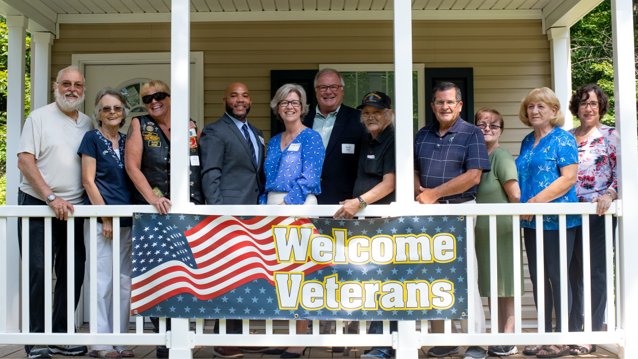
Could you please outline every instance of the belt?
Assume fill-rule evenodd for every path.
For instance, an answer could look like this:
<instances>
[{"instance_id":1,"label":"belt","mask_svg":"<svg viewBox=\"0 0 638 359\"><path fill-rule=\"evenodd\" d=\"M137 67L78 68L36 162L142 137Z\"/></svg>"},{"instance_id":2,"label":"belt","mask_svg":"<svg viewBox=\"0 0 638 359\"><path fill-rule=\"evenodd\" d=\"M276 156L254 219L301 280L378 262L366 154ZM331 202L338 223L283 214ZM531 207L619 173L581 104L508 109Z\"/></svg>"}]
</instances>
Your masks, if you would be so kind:
<instances>
[{"instance_id":1,"label":"belt","mask_svg":"<svg viewBox=\"0 0 638 359\"><path fill-rule=\"evenodd\" d=\"M470 201L475 200L476 197L473 195L471 196L457 198L446 200L438 200L438 203L443 204L457 204L466 202Z\"/></svg>"}]
</instances>

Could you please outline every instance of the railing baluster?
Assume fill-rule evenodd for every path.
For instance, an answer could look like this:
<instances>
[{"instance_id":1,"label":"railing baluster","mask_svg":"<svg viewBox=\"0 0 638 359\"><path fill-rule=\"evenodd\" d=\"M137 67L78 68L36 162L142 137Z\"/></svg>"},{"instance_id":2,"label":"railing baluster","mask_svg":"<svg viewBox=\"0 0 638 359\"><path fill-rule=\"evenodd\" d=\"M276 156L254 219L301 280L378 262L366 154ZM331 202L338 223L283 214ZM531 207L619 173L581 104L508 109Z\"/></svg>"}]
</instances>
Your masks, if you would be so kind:
<instances>
[{"instance_id":1,"label":"railing baluster","mask_svg":"<svg viewBox=\"0 0 638 359\"><path fill-rule=\"evenodd\" d=\"M611 291L614 293L614 298L609 299L610 292L608 290L608 312L610 309L613 313L613 310L610 304L615 306L616 310L616 318L618 322L616 326L621 327L625 325L622 321L623 316L621 312L622 308L621 303L618 303L613 300L615 297L619 301L621 297L620 270L621 266L620 257L617 252L620 248L619 239L620 230L618 225L614 230L615 238L614 236L615 249L613 249L613 256L616 272L613 276L615 279L615 291ZM607 325L607 332L613 332L617 328ZM607 280L609 280L612 275L610 272L606 272ZM606 219L606 225L608 225L607 218ZM609 258L608 253L606 253L607 258Z\"/></svg>"},{"instance_id":2,"label":"railing baluster","mask_svg":"<svg viewBox=\"0 0 638 359\"><path fill-rule=\"evenodd\" d=\"M296 335L296 321L294 320L290 320L288 321L289 327L289 335Z\"/></svg>"},{"instance_id":3,"label":"railing baluster","mask_svg":"<svg viewBox=\"0 0 638 359\"><path fill-rule=\"evenodd\" d=\"M196 319L196 334L200 335L203 334L204 324L204 319Z\"/></svg>"},{"instance_id":4,"label":"railing baluster","mask_svg":"<svg viewBox=\"0 0 638 359\"><path fill-rule=\"evenodd\" d=\"M444 334L451 334L452 332L452 320L447 319L449 320L444 320ZM468 308L470 305L470 303L468 303ZM385 332L384 333L385 335Z\"/></svg>"},{"instance_id":5,"label":"railing baluster","mask_svg":"<svg viewBox=\"0 0 638 359\"><path fill-rule=\"evenodd\" d=\"M97 305L97 285L98 287L97 278L97 217L90 217L89 222L89 260L90 264L89 269L90 297L89 295L90 302L89 307L90 311L89 322L90 333L94 334L97 333L98 328Z\"/></svg>"},{"instance_id":6,"label":"railing baluster","mask_svg":"<svg viewBox=\"0 0 638 359\"><path fill-rule=\"evenodd\" d=\"M135 317L136 330L136 334L143 334L144 326L144 317L138 316Z\"/></svg>"},{"instance_id":7,"label":"railing baluster","mask_svg":"<svg viewBox=\"0 0 638 359\"><path fill-rule=\"evenodd\" d=\"M273 333L273 320L266 320L266 324L265 333L267 335L272 335ZM313 334L316 330L317 334L319 331L315 326L314 320L313 323ZM220 323L220 327L221 329L221 325Z\"/></svg>"},{"instance_id":8,"label":"railing baluster","mask_svg":"<svg viewBox=\"0 0 638 359\"><path fill-rule=\"evenodd\" d=\"M312 323L312 335L319 335L320 333L320 327L319 320L313 320Z\"/></svg>"},{"instance_id":9,"label":"railing baluster","mask_svg":"<svg viewBox=\"0 0 638 359\"><path fill-rule=\"evenodd\" d=\"M121 303L120 297L121 293L120 257L121 249L121 242L120 233L121 235L120 221L120 217L113 217L112 222L113 228L112 251L112 276L113 280L112 282L113 288L112 286L113 320L113 333L115 334L120 333L121 321L120 317Z\"/></svg>"},{"instance_id":10,"label":"railing baluster","mask_svg":"<svg viewBox=\"0 0 638 359\"><path fill-rule=\"evenodd\" d=\"M490 296L491 332L493 334L499 332L498 300L498 286L497 243L497 217L494 215L489 215L489 225L490 245L489 249L490 255ZM470 284L468 281L468 288Z\"/></svg>"},{"instance_id":11,"label":"railing baluster","mask_svg":"<svg viewBox=\"0 0 638 359\"><path fill-rule=\"evenodd\" d=\"M224 335L222 334L226 334L226 319L219 319L219 334Z\"/></svg>"},{"instance_id":12,"label":"railing baluster","mask_svg":"<svg viewBox=\"0 0 638 359\"><path fill-rule=\"evenodd\" d=\"M512 227L513 239L513 257L514 289L514 314L515 326L514 333L518 334L522 333L522 307L521 288L524 284L521 279L521 239L520 216L515 214L512 221L513 229Z\"/></svg>"},{"instance_id":13,"label":"railing baluster","mask_svg":"<svg viewBox=\"0 0 638 359\"><path fill-rule=\"evenodd\" d=\"M544 284L545 284L544 277L544 246L543 239L544 235L543 230L543 216L539 215L535 215L536 223L536 249L537 271L536 280L537 298L536 302L537 308L538 333L545 333L545 305L544 296L545 291Z\"/></svg>"},{"instance_id":14,"label":"railing baluster","mask_svg":"<svg viewBox=\"0 0 638 359\"><path fill-rule=\"evenodd\" d=\"M29 267L30 263L29 250L31 240L29 234L29 223L30 219L27 217L22 217L22 247L21 245L22 253L22 307L22 333L30 333L30 272Z\"/></svg>"},{"instance_id":15,"label":"railing baluster","mask_svg":"<svg viewBox=\"0 0 638 359\"><path fill-rule=\"evenodd\" d=\"M51 217L45 217L44 222L45 226L44 231L44 306L45 304L44 313L44 332L48 334L52 332L52 278L52 261L53 257L52 248L52 221ZM62 279L56 277L56 281Z\"/></svg>"},{"instance_id":16,"label":"railing baluster","mask_svg":"<svg viewBox=\"0 0 638 359\"><path fill-rule=\"evenodd\" d=\"M366 328L367 322L365 321L359 321L359 334L362 335L366 335Z\"/></svg>"},{"instance_id":17,"label":"railing baluster","mask_svg":"<svg viewBox=\"0 0 638 359\"><path fill-rule=\"evenodd\" d=\"M466 242L467 278L468 298L467 334L475 334L475 322L480 315L480 313L474 313L474 300L481 300L480 297L475 298L475 292L473 286L477 281L475 269L476 265L475 244L475 224L475 220L474 216L469 215L465 217L466 219Z\"/></svg>"},{"instance_id":18,"label":"railing baluster","mask_svg":"<svg viewBox=\"0 0 638 359\"><path fill-rule=\"evenodd\" d=\"M246 335L250 334L250 327L249 320L245 319L243 319L242 322L242 332L245 336Z\"/></svg>"},{"instance_id":19,"label":"railing baluster","mask_svg":"<svg viewBox=\"0 0 638 359\"><path fill-rule=\"evenodd\" d=\"M615 327L616 327L614 314L615 314L614 292L613 269L613 257L614 253L613 246L613 227L612 214L607 214L605 217L605 248L607 287L607 323L608 331L615 331ZM625 303L625 305L629 305L629 303ZM620 247L616 247L617 250Z\"/></svg>"},{"instance_id":20,"label":"railing baluster","mask_svg":"<svg viewBox=\"0 0 638 359\"><path fill-rule=\"evenodd\" d=\"M67 223L67 297L67 333L75 333L75 253L75 217L69 217Z\"/></svg>"},{"instance_id":21,"label":"railing baluster","mask_svg":"<svg viewBox=\"0 0 638 359\"><path fill-rule=\"evenodd\" d=\"M562 214L559 217L559 250L560 256L559 260L560 270L560 288L561 302L557 304L555 302L554 307L560 304L561 312L561 317L556 319L557 324L560 319L561 325L561 332L568 332L568 316L569 312L568 303L568 289L569 283L568 279L567 250L567 238L566 215Z\"/></svg>"},{"instance_id":22,"label":"railing baluster","mask_svg":"<svg viewBox=\"0 0 638 359\"><path fill-rule=\"evenodd\" d=\"M390 321L386 321L388 320L384 321L383 322L383 334L387 335L390 334Z\"/></svg>"},{"instance_id":23,"label":"railing baluster","mask_svg":"<svg viewBox=\"0 0 638 359\"><path fill-rule=\"evenodd\" d=\"M591 265L590 258L591 260L590 247L590 226L589 215L582 215L582 239L583 281L583 302L584 324L584 332L591 332L592 328L591 301ZM577 293L573 293L573 295L578 295Z\"/></svg>"},{"instance_id":24,"label":"railing baluster","mask_svg":"<svg viewBox=\"0 0 638 359\"><path fill-rule=\"evenodd\" d=\"M165 334L167 329L167 318L164 317L160 317L159 320L159 326L158 330L160 334Z\"/></svg>"},{"instance_id":25,"label":"railing baluster","mask_svg":"<svg viewBox=\"0 0 638 359\"><path fill-rule=\"evenodd\" d=\"M7 254L8 250L7 241L7 217L1 217L0 220L0 314L0 333L6 333L7 329L8 305L7 307L8 299L8 295L7 260Z\"/></svg>"},{"instance_id":26,"label":"railing baluster","mask_svg":"<svg viewBox=\"0 0 638 359\"><path fill-rule=\"evenodd\" d=\"M429 334L429 324L428 320L421 320L421 334L424 335Z\"/></svg>"}]
</instances>

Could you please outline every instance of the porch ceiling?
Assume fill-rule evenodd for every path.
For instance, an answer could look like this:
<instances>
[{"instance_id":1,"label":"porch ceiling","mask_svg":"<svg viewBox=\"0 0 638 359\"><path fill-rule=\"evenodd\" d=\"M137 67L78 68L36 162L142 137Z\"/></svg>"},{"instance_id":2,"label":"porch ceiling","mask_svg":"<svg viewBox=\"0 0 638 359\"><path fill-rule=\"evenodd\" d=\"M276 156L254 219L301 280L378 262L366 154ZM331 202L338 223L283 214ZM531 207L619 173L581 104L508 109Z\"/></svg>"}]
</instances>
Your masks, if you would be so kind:
<instances>
[{"instance_id":1,"label":"porch ceiling","mask_svg":"<svg viewBox=\"0 0 638 359\"><path fill-rule=\"evenodd\" d=\"M218 21L262 21L363 20L392 20L394 0L190 0L191 22ZM170 22L171 0L0 0L0 13L6 16L23 15L29 18L29 31L46 31L57 34L58 24L71 23L125 23ZM570 26L599 4L603 0L411 0L412 18L416 20L483 20L504 19L509 20L532 19L544 20L544 32L547 28Z\"/></svg>"}]
</instances>

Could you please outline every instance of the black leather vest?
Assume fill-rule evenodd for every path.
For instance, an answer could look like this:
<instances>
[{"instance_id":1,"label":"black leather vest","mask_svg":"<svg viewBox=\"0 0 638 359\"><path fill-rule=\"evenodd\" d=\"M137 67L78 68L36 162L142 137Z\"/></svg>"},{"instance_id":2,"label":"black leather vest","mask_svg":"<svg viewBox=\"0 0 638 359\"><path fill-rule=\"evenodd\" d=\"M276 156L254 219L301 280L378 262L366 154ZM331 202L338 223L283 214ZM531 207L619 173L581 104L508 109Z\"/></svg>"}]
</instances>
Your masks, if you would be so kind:
<instances>
[{"instance_id":1,"label":"black leather vest","mask_svg":"<svg viewBox=\"0 0 638 359\"><path fill-rule=\"evenodd\" d=\"M171 159L170 150L170 142L166 137L157 123L149 116L139 116L141 133L143 142L143 151L141 165L141 171L145 176L150 186L154 191L156 195L171 199L170 188L170 163ZM189 137L190 157L197 156L197 166L193 166L193 162L189 157L190 165L190 201L197 204L204 204L204 199L201 187L201 172L199 164L199 149L197 137L197 127L194 121L190 120ZM136 199L142 203L146 203L140 192L136 191L135 195Z\"/></svg>"}]
</instances>

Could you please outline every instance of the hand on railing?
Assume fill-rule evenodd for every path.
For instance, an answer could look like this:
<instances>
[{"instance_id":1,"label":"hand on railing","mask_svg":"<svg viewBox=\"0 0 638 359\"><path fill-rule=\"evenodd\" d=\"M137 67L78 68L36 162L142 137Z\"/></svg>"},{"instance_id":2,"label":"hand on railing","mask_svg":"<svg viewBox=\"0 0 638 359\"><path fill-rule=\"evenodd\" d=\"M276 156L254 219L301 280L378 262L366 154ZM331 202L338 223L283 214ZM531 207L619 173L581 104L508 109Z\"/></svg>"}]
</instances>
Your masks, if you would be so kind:
<instances>
[{"instance_id":1,"label":"hand on railing","mask_svg":"<svg viewBox=\"0 0 638 359\"><path fill-rule=\"evenodd\" d=\"M334 214L333 218L338 219L352 219L357 212L359 211L360 207L360 202L357 198L339 202L342 207Z\"/></svg>"},{"instance_id":2,"label":"hand on railing","mask_svg":"<svg viewBox=\"0 0 638 359\"><path fill-rule=\"evenodd\" d=\"M427 189L422 187L418 187L421 192L416 198L417 201L421 204L433 204L437 203L438 199L433 189Z\"/></svg>"},{"instance_id":3,"label":"hand on railing","mask_svg":"<svg viewBox=\"0 0 638 359\"><path fill-rule=\"evenodd\" d=\"M151 204L156 207L160 215L164 215L169 213L170 207L171 205L172 207L172 202L168 199L164 197L155 197Z\"/></svg>"},{"instance_id":4,"label":"hand on railing","mask_svg":"<svg viewBox=\"0 0 638 359\"><path fill-rule=\"evenodd\" d=\"M597 202L597 204L596 213L600 216L601 216L610 208L611 202L614 200L608 194L604 194L600 196L593 199L591 203L593 203Z\"/></svg>"},{"instance_id":5,"label":"hand on railing","mask_svg":"<svg viewBox=\"0 0 638 359\"><path fill-rule=\"evenodd\" d=\"M57 219L66 221L68 218L68 212L74 213L74 208L72 204L65 200L57 196L53 201L49 202L48 206L54 211Z\"/></svg>"}]
</instances>

